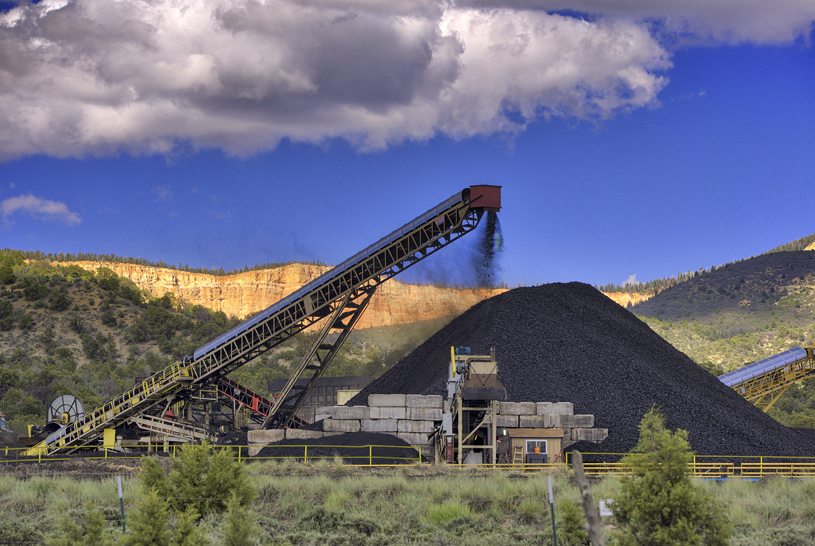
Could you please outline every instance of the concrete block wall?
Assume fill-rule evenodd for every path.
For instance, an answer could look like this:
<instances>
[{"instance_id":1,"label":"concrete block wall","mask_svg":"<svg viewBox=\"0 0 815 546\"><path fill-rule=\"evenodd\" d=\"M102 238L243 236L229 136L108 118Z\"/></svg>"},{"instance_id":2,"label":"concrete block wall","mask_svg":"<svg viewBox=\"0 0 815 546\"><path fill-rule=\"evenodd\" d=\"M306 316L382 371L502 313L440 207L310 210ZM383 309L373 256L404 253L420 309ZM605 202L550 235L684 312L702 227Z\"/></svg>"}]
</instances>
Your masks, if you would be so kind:
<instances>
[{"instance_id":1,"label":"concrete block wall","mask_svg":"<svg viewBox=\"0 0 815 546\"><path fill-rule=\"evenodd\" d=\"M445 399L437 395L371 394L368 400L368 406L340 406L320 407L315 410L315 421L323 420L323 431L303 431L295 429L250 431L249 440L250 444L268 444L285 439L304 438L319 438L325 436L350 432L376 432L392 434L422 450L423 456L432 457L434 453L433 446L428 437L441 421ZM568 402L500 402L496 422L497 428L563 428L565 433L564 446L579 441L600 442L607 437L607 429L594 429L594 415L574 415L573 404Z\"/></svg>"}]
</instances>

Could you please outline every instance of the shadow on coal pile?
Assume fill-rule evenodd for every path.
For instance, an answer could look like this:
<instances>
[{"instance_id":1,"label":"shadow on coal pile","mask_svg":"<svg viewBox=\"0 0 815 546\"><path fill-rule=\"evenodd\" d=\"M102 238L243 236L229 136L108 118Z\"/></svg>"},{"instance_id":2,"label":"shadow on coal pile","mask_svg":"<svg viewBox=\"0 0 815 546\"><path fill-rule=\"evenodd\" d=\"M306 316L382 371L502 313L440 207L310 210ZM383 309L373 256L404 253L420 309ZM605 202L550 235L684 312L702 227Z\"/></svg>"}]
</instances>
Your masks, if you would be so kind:
<instances>
[{"instance_id":1,"label":"shadow on coal pile","mask_svg":"<svg viewBox=\"0 0 815 546\"><path fill-rule=\"evenodd\" d=\"M571 401L577 414L595 414L595 426L609 429L608 438L600 445L579 446L587 450L616 453L629 451L637 442L639 420L654 405L666 415L668 427L688 430L691 445L698 454L715 455L811 456L815 451L815 435L810 431L789 429L764 414L653 332L646 324L589 285L578 283L555 284L515 289L477 304L428 340L350 401L348 405L365 404L370 393L445 394L450 346L470 346L475 353L488 354L490 347L496 347L500 377L511 401Z\"/></svg>"}]
</instances>

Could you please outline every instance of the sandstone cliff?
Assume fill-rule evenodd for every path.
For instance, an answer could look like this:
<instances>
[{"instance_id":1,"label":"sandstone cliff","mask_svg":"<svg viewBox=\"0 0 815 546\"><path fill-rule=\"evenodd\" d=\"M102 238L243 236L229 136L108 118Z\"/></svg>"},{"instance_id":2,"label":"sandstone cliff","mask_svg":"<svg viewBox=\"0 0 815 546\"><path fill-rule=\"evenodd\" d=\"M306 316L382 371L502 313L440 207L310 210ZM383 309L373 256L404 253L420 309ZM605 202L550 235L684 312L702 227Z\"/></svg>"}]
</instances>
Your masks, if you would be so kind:
<instances>
[{"instance_id":1,"label":"sandstone cliff","mask_svg":"<svg viewBox=\"0 0 815 546\"><path fill-rule=\"evenodd\" d=\"M300 264L291 264L280 268L251 271L233 275L219 276L131 264L106 262L72 262L88 270L95 271L100 267L107 267L157 298L170 291L178 299L193 305L200 305L215 311L222 311L229 316L249 317L271 305L327 271L330 267ZM380 285L357 328L395 325L458 315L484 299L503 293L507 289L457 289L405 284L393 279ZM635 305L651 297L645 294L619 293L606 293L608 297L622 306Z\"/></svg>"},{"instance_id":2,"label":"sandstone cliff","mask_svg":"<svg viewBox=\"0 0 815 546\"><path fill-rule=\"evenodd\" d=\"M278 268L245 272L236 275L218 276L130 264L103 262L73 262L85 269L95 271L100 267L107 267L120 276L128 279L155 297L160 297L169 292L185 302L225 313L229 316L248 317L266 308L331 268L301 264L293 264ZM379 287L357 327L362 328L402 324L460 314L478 302L506 291L505 289L450 289L403 284L392 278Z\"/></svg>"},{"instance_id":3,"label":"sandstone cliff","mask_svg":"<svg viewBox=\"0 0 815 546\"><path fill-rule=\"evenodd\" d=\"M629 304L633 306L643 302L651 298L651 294L639 293L615 292L608 293L603 293L608 297L623 307L628 307Z\"/></svg>"}]
</instances>

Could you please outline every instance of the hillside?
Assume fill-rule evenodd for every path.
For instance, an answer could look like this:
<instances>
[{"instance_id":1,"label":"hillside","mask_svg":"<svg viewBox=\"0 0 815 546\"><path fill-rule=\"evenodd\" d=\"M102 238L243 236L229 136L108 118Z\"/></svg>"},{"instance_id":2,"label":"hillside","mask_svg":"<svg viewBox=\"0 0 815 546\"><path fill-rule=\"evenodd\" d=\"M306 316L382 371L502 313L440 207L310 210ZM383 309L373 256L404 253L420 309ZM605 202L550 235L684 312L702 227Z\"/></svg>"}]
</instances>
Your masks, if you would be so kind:
<instances>
[{"instance_id":1,"label":"hillside","mask_svg":"<svg viewBox=\"0 0 815 546\"><path fill-rule=\"evenodd\" d=\"M715 365L726 371L776 353L790 346L815 342L815 252L799 251L768 254L729 265L667 289L649 300L632 307L632 311L643 318L663 337L698 362Z\"/></svg>"},{"instance_id":2,"label":"hillside","mask_svg":"<svg viewBox=\"0 0 815 546\"><path fill-rule=\"evenodd\" d=\"M667 289L651 299L630 309L662 337L702 366L717 375L780 352L794 346L803 346L815 343L815 251L792 251L771 253L730 264ZM815 427L815 384L808 384L800 388L790 389L771 410L771 415L790 425Z\"/></svg>"}]
</instances>

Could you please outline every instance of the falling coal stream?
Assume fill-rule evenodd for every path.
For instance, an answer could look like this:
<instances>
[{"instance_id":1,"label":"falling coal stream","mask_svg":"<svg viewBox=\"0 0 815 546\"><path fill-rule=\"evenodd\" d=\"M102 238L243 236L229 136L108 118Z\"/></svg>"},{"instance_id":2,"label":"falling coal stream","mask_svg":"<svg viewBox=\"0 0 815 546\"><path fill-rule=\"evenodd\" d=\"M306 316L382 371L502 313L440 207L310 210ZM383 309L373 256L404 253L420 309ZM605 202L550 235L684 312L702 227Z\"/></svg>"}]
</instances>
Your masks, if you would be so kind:
<instances>
[{"instance_id":1,"label":"falling coal stream","mask_svg":"<svg viewBox=\"0 0 815 546\"><path fill-rule=\"evenodd\" d=\"M473 257L477 283L479 287L493 288L499 284L500 258L503 251L503 238L500 223L496 212L488 211L485 228L482 233L482 237L478 244L477 251Z\"/></svg>"}]
</instances>

